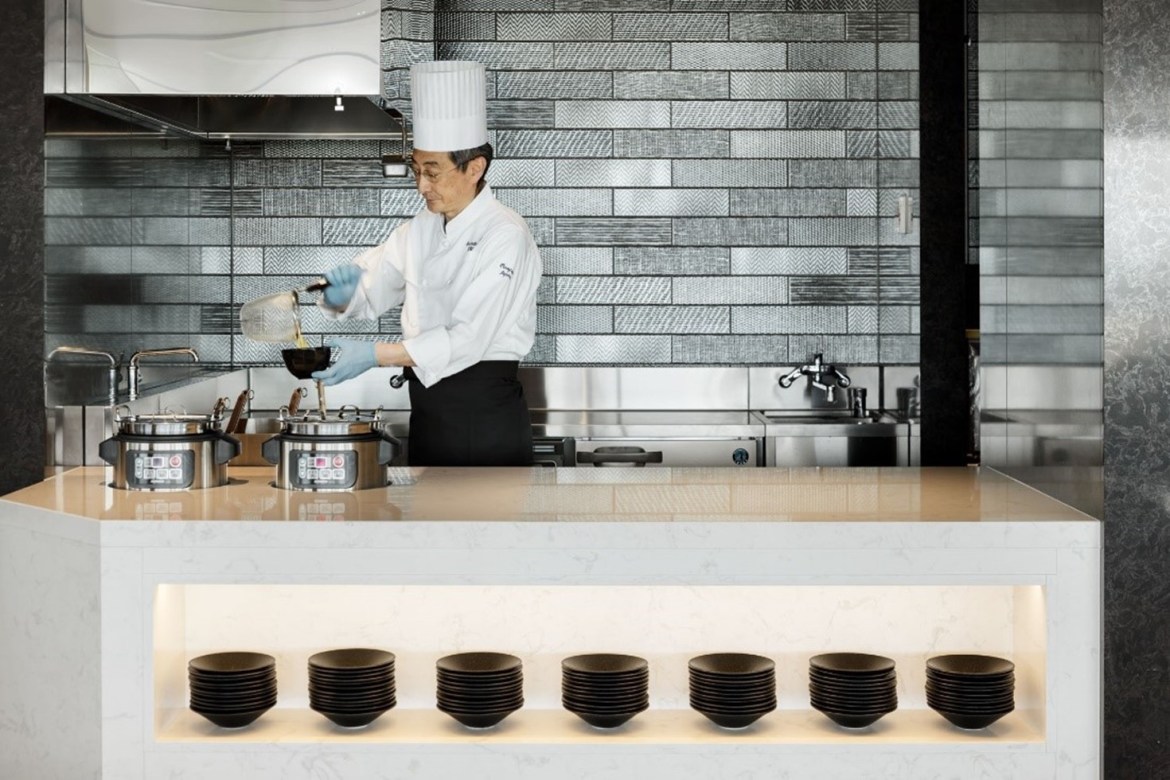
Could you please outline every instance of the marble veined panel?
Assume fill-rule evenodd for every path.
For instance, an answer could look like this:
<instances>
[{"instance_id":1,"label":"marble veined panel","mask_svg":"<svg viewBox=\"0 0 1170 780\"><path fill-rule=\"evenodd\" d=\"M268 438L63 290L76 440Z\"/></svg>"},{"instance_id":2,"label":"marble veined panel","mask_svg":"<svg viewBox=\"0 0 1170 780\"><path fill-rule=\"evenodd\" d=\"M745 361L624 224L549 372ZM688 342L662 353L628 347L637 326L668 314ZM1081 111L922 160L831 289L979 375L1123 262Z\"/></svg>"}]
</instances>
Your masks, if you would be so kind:
<instances>
[{"instance_id":1,"label":"marble veined panel","mask_svg":"<svg viewBox=\"0 0 1170 780\"><path fill-rule=\"evenodd\" d=\"M175 0L166 4L142 0L89 0L85 6L84 43L86 54L88 91L100 93L284 94L289 95L378 94L380 90L380 9L378 0L320 0L310 3L293 0L240 0L230 3L210 3L203 0Z\"/></svg>"}]
</instances>

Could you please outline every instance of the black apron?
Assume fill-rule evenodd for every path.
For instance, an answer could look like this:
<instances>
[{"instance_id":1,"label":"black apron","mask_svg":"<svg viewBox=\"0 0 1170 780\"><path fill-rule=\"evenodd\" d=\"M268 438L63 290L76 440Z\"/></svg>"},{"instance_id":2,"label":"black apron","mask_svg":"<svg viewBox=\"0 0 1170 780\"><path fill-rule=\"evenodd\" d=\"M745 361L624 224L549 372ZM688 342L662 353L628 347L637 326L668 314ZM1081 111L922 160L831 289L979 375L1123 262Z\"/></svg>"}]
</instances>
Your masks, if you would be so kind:
<instances>
[{"instance_id":1,"label":"black apron","mask_svg":"<svg viewBox=\"0 0 1170 780\"><path fill-rule=\"evenodd\" d=\"M531 423L522 387L517 378L518 361L481 361L456 374L443 378L429 388L424 387L409 366L403 372L409 383L411 407L408 453L408 463L412 466L530 466L533 462Z\"/></svg>"}]
</instances>

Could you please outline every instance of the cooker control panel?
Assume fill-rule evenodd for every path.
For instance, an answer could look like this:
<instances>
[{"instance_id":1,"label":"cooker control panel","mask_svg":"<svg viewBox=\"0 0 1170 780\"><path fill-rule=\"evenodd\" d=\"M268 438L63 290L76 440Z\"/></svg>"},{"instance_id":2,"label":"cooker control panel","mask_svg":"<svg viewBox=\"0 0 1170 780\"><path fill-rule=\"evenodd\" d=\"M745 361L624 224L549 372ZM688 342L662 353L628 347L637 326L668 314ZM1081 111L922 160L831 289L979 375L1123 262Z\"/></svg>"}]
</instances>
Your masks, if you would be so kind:
<instances>
[{"instance_id":1,"label":"cooker control panel","mask_svg":"<svg viewBox=\"0 0 1170 780\"><path fill-rule=\"evenodd\" d=\"M296 489L346 489L354 487L357 480L357 454L352 451L319 452L307 451L293 451L289 479L291 486Z\"/></svg>"},{"instance_id":2,"label":"cooker control panel","mask_svg":"<svg viewBox=\"0 0 1170 780\"><path fill-rule=\"evenodd\" d=\"M171 451L129 451L130 464L125 473L128 487L134 489L180 489L190 487L194 479L194 454L191 449Z\"/></svg>"}]
</instances>

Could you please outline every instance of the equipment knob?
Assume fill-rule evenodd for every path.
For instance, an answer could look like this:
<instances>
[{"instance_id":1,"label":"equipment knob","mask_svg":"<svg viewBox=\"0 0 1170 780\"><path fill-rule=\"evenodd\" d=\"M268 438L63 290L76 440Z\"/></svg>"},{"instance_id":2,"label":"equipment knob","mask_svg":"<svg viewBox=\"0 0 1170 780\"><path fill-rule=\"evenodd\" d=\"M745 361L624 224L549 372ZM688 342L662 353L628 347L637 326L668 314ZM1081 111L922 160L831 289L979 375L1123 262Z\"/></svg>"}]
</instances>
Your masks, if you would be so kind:
<instances>
[{"instance_id":1,"label":"equipment knob","mask_svg":"<svg viewBox=\"0 0 1170 780\"><path fill-rule=\"evenodd\" d=\"M747 450L743 448L737 448L732 455L733 462L739 466L745 465L749 459L749 454Z\"/></svg>"}]
</instances>

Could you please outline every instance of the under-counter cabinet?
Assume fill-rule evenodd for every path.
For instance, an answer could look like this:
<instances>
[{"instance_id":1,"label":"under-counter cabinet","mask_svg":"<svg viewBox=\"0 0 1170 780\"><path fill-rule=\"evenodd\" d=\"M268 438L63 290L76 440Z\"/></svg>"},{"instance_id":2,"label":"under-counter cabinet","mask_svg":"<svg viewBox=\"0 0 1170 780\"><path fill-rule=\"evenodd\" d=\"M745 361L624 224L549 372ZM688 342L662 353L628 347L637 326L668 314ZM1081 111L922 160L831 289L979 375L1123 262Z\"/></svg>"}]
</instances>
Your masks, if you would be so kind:
<instances>
[{"instance_id":1,"label":"under-counter cabinet","mask_svg":"<svg viewBox=\"0 0 1170 780\"><path fill-rule=\"evenodd\" d=\"M240 483L193 494L127 493L102 486L102 470L85 467L0 499L0 621L0 723L0 773L5 777L198 778L694 777L1089 778L1100 774L1100 524L997 473L970 469L661 469L657 470L441 469L401 471L390 488L335 495L329 513L315 514L326 497L295 499L268 486L269 470L235 474ZM348 732L308 709L306 660L318 650L346 646L381 646L396 653L397 705L366 729ZM252 649L277 657L278 704L245 730L221 730L186 709L186 660L206 651ZM434 708L435 659L450 652L483 649L514 653L524 660L525 707L488 732L468 731ZM776 659L779 707L745 731L724 731L687 707L687 658L711 651L757 652ZM808 657L832 649L886 654L897 662L899 708L868 729L845 731L808 706ZM1016 662L1016 710L985 730L960 731L925 706L925 658L946 652L983 652ZM630 652L650 660L650 708L613 732L594 730L560 707L559 659L580 652Z\"/></svg>"}]
</instances>

